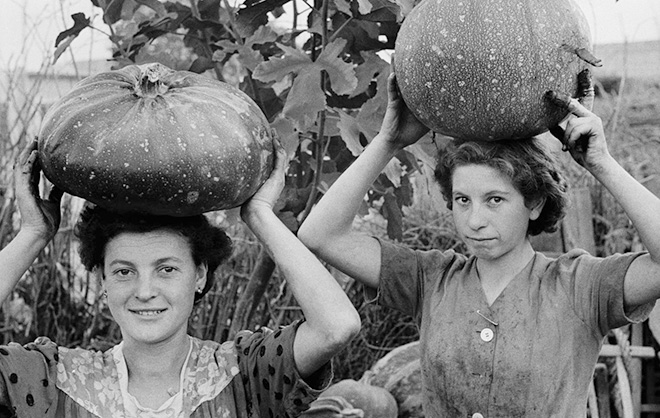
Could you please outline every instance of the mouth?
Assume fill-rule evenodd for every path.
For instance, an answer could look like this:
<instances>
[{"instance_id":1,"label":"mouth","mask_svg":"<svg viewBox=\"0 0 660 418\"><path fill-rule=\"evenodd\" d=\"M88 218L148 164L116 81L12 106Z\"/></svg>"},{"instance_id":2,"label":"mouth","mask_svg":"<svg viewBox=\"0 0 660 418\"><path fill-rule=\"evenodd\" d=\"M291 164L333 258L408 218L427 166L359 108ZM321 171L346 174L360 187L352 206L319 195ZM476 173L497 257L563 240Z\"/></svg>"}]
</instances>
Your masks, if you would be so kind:
<instances>
[{"instance_id":1,"label":"mouth","mask_svg":"<svg viewBox=\"0 0 660 418\"><path fill-rule=\"evenodd\" d=\"M468 241L469 240L477 242L485 242L494 240L494 238L484 238L468 237Z\"/></svg>"},{"instance_id":2,"label":"mouth","mask_svg":"<svg viewBox=\"0 0 660 418\"><path fill-rule=\"evenodd\" d=\"M140 316L149 317L153 317L157 316L166 311L166 309L129 309L129 312L136 314Z\"/></svg>"}]
</instances>

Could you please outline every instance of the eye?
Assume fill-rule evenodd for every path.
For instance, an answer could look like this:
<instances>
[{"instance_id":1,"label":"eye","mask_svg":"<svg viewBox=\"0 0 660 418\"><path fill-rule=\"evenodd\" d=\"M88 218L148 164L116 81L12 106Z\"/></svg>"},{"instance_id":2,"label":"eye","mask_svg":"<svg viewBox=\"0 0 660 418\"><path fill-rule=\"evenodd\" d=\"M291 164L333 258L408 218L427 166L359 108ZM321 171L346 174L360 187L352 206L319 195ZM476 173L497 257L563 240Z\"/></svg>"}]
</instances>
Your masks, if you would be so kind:
<instances>
[{"instance_id":1,"label":"eye","mask_svg":"<svg viewBox=\"0 0 660 418\"><path fill-rule=\"evenodd\" d=\"M159 272L164 273L162 274L168 275L172 274L177 271L177 268L176 268L172 266L164 266L159 269Z\"/></svg>"},{"instance_id":2,"label":"eye","mask_svg":"<svg viewBox=\"0 0 660 418\"><path fill-rule=\"evenodd\" d=\"M492 205L497 205L501 204L504 200L502 197L498 196L493 196L489 198L488 202Z\"/></svg>"},{"instance_id":3,"label":"eye","mask_svg":"<svg viewBox=\"0 0 660 418\"><path fill-rule=\"evenodd\" d=\"M131 269L125 268L121 268L113 271L112 273L114 276L118 276L120 278L129 278L133 275L133 271Z\"/></svg>"},{"instance_id":4,"label":"eye","mask_svg":"<svg viewBox=\"0 0 660 418\"><path fill-rule=\"evenodd\" d=\"M467 197L463 196L456 196L454 199L454 200L458 205L463 206L467 205L469 203L469 199Z\"/></svg>"}]
</instances>

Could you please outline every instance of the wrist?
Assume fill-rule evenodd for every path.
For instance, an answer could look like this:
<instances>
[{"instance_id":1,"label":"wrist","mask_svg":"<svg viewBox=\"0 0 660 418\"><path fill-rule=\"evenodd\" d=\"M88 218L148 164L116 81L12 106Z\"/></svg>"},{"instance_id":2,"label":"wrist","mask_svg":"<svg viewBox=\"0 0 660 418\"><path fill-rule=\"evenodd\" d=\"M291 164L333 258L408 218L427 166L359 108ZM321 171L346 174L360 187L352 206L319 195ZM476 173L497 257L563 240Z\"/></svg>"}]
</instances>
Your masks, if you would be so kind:
<instances>
[{"instance_id":1,"label":"wrist","mask_svg":"<svg viewBox=\"0 0 660 418\"><path fill-rule=\"evenodd\" d=\"M607 154L597 162L593 164L586 166L587 170L595 177L601 181L608 177L620 175L619 174L622 170L625 171L624 169L611 155Z\"/></svg>"},{"instance_id":2,"label":"wrist","mask_svg":"<svg viewBox=\"0 0 660 418\"><path fill-rule=\"evenodd\" d=\"M246 205L241 209L241 217L245 223L249 226L254 222L264 217L269 215L274 214L272 205L265 201L255 200L253 199Z\"/></svg>"},{"instance_id":3,"label":"wrist","mask_svg":"<svg viewBox=\"0 0 660 418\"><path fill-rule=\"evenodd\" d=\"M404 144L396 141L396 138L382 133L378 133L369 144L369 146L376 146L380 147L383 151L388 153L392 156L396 154L399 151L404 148Z\"/></svg>"},{"instance_id":4,"label":"wrist","mask_svg":"<svg viewBox=\"0 0 660 418\"><path fill-rule=\"evenodd\" d=\"M22 241L31 248L37 248L41 249L45 248L48 243L53 237L46 233L42 230L25 227L27 228L21 228L17 234L16 239Z\"/></svg>"}]
</instances>

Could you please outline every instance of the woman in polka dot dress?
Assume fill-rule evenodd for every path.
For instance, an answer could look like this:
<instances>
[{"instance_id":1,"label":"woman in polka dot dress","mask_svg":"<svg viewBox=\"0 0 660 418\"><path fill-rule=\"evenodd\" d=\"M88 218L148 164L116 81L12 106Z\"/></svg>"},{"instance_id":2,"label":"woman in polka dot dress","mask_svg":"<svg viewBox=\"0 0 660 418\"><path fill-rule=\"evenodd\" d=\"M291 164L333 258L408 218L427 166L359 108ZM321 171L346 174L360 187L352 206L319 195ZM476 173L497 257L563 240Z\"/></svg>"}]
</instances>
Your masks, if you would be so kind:
<instances>
[{"instance_id":1,"label":"woman in polka dot dress","mask_svg":"<svg viewBox=\"0 0 660 418\"><path fill-rule=\"evenodd\" d=\"M559 417L584 418L589 384L605 334L611 329L645 319L660 294L660 200L637 182L609 154L600 119L576 100L559 100L557 105L566 106L571 113L563 133L554 130L572 156L612 193L635 225L648 252L620 254L604 258L595 257L582 250L573 250L554 259L534 251L528 236L555 229L564 212L566 186L552 155L539 139L495 142L453 141L439 153L435 174L459 235L469 252L468 256L448 249L418 251L354 231L351 224L369 187L392 158L407 145L412 144L428 131L404 105L392 76L390 80L388 108L380 132L357 159L330 188L299 230L298 237L323 259L365 285L366 295L381 304L414 316L419 323L424 407L426 417Z\"/></svg>"},{"instance_id":2,"label":"woman in polka dot dress","mask_svg":"<svg viewBox=\"0 0 660 418\"><path fill-rule=\"evenodd\" d=\"M270 178L252 199L240 208L243 219L271 254L303 311L305 319L277 330L241 331L233 340L222 343L197 339L187 335L187 325L193 306L211 287L214 269L231 253L231 242L221 229L211 225L203 215L186 218L140 215L121 215L96 207L86 207L75 230L80 243L80 256L85 267L99 278L110 310L122 333L122 342L106 352L65 348L43 337L24 347L14 343L0 347L0 417L206 417L295 417L332 381L331 358L348 343L360 329L359 316L339 285L319 262L276 217L271 209L283 186L286 158L280 146L277 153L276 166ZM54 190L46 200L38 197L36 144L30 144L19 157L15 169L15 191L22 219L21 231L0 253L0 297L4 300L38 254L55 235L59 225L61 192Z\"/></svg>"}]
</instances>

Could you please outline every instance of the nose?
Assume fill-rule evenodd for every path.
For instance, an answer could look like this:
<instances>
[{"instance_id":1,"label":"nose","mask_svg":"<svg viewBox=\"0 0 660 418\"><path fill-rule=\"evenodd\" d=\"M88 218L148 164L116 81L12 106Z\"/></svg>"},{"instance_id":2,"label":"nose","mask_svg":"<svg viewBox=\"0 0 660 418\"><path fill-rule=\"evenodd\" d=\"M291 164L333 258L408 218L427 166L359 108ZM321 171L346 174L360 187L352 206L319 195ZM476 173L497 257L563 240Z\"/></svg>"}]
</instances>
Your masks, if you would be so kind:
<instances>
[{"instance_id":1,"label":"nose","mask_svg":"<svg viewBox=\"0 0 660 418\"><path fill-rule=\"evenodd\" d=\"M484 208L478 204L474 204L470 207L467 218L467 223L469 227L473 230L479 230L487 225L487 217L485 213Z\"/></svg>"},{"instance_id":2,"label":"nose","mask_svg":"<svg viewBox=\"0 0 660 418\"><path fill-rule=\"evenodd\" d=\"M137 281L137 285L135 291L135 297L140 300L148 300L156 296L157 292L157 288L153 279L147 275L140 275Z\"/></svg>"}]
</instances>

